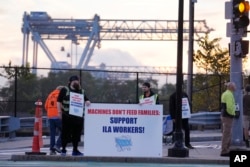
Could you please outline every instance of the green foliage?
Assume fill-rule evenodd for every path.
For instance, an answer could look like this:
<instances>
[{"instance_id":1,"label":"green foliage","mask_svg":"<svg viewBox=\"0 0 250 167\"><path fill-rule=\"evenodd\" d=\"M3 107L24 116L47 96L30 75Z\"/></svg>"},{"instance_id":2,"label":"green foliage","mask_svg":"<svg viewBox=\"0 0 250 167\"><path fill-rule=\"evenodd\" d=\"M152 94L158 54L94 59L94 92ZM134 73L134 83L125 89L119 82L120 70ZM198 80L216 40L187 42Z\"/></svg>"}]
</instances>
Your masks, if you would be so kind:
<instances>
[{"instance_id":1,"label":"green foliage","mask_svg":"<svg viewBox=\"0 0 250 167\"><path fill-rule=\"evenodd\" d=\"M202 69L205 73L198 74L194 76L193 83L193 104L192 102L193 111L218 111L220 108L220 96L222 92L224 85L224 80L228 80L229 76L230 68L230 58L228 49L221 49L219 42L222 38L215 38L210 40L207 33L204 37L200 37L197 42L199 47L199 49L195 52L194 57L194 61L196 65L199 69Z\"/></svg>"},{"instance_id":2,"label":"green foliage","mask_svg":"<svg viewBox=\"0 0 250 167\"><path fill-rule=\"evenodd\" d=\"M213 75L197 74L196 76L195 74L195 79L193 81L193 104L192 102L193 111L219 111L220 109L220 96L221 94L224 90L224 82L228 77L228 75L222 76L224 75Z\"/></svg>"},{"instance_id":3,"label":"green foliage","mask_svg":"<svg viewBox=\"0 0 250 167\"><path fill-rule=\"evenodd\" d=\"M31 70L28 63L25 68L24 66L18 67L19 66L14 66L14 69L11 63L11 60L8 65L9 66L3 66L4 68L4 73L0 73L0 76L2 76L8 79L12 79L16 77L19 78L24 78L29 79L34 77L35 76L31 74Z\"/></svg>"},{"instance_id":4,"label":"green foliage","mask_svg":"<svg viewBox=\"0 0 250 167\"><path fill-rule=\"evenodd\" d=\"M0 90L1 99L4 98L5 102L0 103L5 105L5 107L2 107L2 110L14 112L16 103L17 113L19 115L33 116L35 109L34 103L39 99L44 103L49 93L53 90L60 85L64 86L68 85L68 80L70 76L74 75L78 75L81 79L81 84L86 94L92 103L137 103L138 101L137 96L142 92L136 92L137 89L139 91L137 83L141 84L144 81L140 80L139 81L133 80L117 80L115 79L92 77L91 72L78 70L72 70L68 71L49 72L47 77L38 77L35 75L30 73L25 76L34 76L32 77L20 77L16 79L10 79L13 77L8 77L10 86L6 88ZM153 85L153 90L158 94L158 84L156 80L152 80L148 81ZM8 70L15 76L15 72L16 72L22 69L22 67L8 67ZM17 69L16 71L12 69ZM43 113L46 115L46 112ZM1 96L4 95L4 97Z\"/></svg>"},{"instance_id":5,"label":"green foliage","mask_svg":"<svg viewBox=\"0 0 250 167\"><path fill-rule=\"evenodd\" d=\"M195 52L194 57L194 61L196 65L198 68L203 70L207 73L218 74L229 74L230 70L230 58L228 49L223 49L220 47L219 40L220 42L221 38L215 38L211 40L210 41L209 37L207 33L204 37L199 37L197 43L200 48Z\"/></svg>"}]
</instances>

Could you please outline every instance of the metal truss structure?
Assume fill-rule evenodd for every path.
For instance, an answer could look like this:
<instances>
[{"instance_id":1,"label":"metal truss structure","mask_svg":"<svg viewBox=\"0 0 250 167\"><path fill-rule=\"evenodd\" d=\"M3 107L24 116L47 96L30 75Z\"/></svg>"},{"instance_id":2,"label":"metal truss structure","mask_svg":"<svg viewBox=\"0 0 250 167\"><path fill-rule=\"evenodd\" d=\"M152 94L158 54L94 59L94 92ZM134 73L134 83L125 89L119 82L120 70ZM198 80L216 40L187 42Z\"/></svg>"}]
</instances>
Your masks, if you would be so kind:
<instances>
[{"instance_id":1,"label":"metal truss structure","mask_svg":"<svg viewBox=\"0 0 250 167\"><path fill-rule=\"evenodd\" d=\"M95 47L100 47L101 41L106 40L123 40L146 41L173 41L177 40L178 21L172 20L123 20L101 19L98 15L94 15L93 19L53 19L45 12L30 12L30 14L24 11L22 28L23 38L23 54L22 65L26 65L28 62L28 56L30 33L33 41L33 67L37 67L38 44L43 50L51 62L53 68L60 68L59 64L44 41L47 40L69 40L73 43L77 44L80 40L86 40L87 42L76 68L79 69L88 69L88 64L93 53ZM194 33L198 34L213 31L206 24L206 20L196 20L194 23ZM185 20L183 24L183 39L188 41L189 25L189 21Z\"/></svg>"}]
</instances>

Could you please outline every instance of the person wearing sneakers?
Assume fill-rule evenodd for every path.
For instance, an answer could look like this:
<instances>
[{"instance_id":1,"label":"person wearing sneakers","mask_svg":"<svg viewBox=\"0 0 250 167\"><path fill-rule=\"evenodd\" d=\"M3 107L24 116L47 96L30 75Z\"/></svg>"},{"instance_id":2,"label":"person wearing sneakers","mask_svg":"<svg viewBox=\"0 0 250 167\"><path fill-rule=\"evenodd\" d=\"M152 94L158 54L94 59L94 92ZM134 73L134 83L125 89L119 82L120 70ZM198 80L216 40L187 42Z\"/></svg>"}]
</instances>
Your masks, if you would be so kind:
<instances>
[{"instance_id":1,"label":"person wearing sneakers","mask_svg":"<svg viewBox=\"0 0 250 167\"><path fill-rule=\"evenodd\" d=\"M81 139L81 135L83 130L84 118L83 119L84 114L79 116L72 114L70 108L72 105L71 97L74 95L78 95L78 97L84 96L81 98L83 99L83 103L79 104L77 105L84 106L84 105L89 106L90 102L86 95L84 91L81 87L79 77L74 75L69 78L69 82L68 85L61 89L57 101L58 108L58 112L61 114L62 120L62 145L61 156L65 156L67 151L66 149L67 143L72 142L73 147L72 156L82 156L83 154L78 149L78 143L79 143Z\"/></svg>"},{"instance_id":2,"label":"person wearing sneakers","mask_svg":"<svg viewBox=\"0 0 250 167\"><path fill-rule=\"evenodd\" d=\"M49 94L45 102L45 109L47 112L47 116L49 121L50 133L50 155L56 155L56 152L61 153L60 146L61 148L61 130L62 126L61 124L61 120L58 113L57 104L57 99L62 86L59 86ZM59 135L56 141L56 133L57 129L59 131Z\"/></svg>"},{"instance_id":3,"label":"person wearing sneakers","mask_svg":"<svg viewBox=\"0 0 250 167\"><path fill-rule=\"evenodd\" d=\"M247 85L245 88L245 93L243 97L243 122L244 128L243 126L244 130L244 138L246 145L246 147L250 148L249 147L250 142L249 138L249 134L250 120L250 85Z\"/></svg>"},{"instance_id":4,"label":"person wearing sneakers","mask_svg":"<svg viewBox=\"0 0 250 167\"><path fill-rule=\"evenodd\" d=\"M224 156L230 156L230 146L232 134L232 130L233 122L234 119L236 114L235 112L236 108L235 105L235 101L233 93L236 89L236 86L234 82L229 82L225 84L227 88L223 93L221 97L221 106L222 110L221 113L222 131L222 135L221 154L219 155Z\"/></svg>"}]
</instances>

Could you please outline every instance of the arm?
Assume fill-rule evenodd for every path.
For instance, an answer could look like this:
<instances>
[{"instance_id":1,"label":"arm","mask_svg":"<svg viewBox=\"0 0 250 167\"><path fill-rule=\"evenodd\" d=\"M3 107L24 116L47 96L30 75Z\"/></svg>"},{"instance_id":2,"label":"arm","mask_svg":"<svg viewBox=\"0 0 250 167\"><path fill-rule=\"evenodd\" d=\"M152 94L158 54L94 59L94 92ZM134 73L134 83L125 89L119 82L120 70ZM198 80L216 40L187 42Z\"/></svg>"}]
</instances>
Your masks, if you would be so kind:
<instances>
[{"instance_id":1,"label":"arm","mask_svg":"<svg viewBox=\"0 0 250 167\"><path fill-rule=\"evenodd\" d=\"M44 107L46 111L48 110L48 106L49 96L48 96L45 102L45 103Z\"/></svg>"},{"instance_id":2,"label":"arm","mask_svg":"<svg viewBox=\"0 0 250 167\"><path fill-rule=\"evenodd\" d=\"M84 99L85 103L86 106L90 106L91 102L90 101L87 97L88 96L84 95Z\"/></svg>"},{"instance_id":3,"label":"arm","mask_svg":"<svg viewBox=\"0 0 250 167\"><path fill-rule=\"evenodd\" d=\"M58 114L59 118L62 118L62 111L63 113L62 108L62 104L63 98L66 94L66 91L68 91L64 88L62 88L57 98L57 106Z\"/></svg>"},{"instance_id":4,"label":"arm","mask_svg":"<svg viewBox=\"0 0 250 167\"><path fill-rule=\"evenodd\" d=\"M62 118L62 106L60 105L63 105L59 102L57 102L57 106L58 114L59 118Z\"/></svg>"}]
</instances>

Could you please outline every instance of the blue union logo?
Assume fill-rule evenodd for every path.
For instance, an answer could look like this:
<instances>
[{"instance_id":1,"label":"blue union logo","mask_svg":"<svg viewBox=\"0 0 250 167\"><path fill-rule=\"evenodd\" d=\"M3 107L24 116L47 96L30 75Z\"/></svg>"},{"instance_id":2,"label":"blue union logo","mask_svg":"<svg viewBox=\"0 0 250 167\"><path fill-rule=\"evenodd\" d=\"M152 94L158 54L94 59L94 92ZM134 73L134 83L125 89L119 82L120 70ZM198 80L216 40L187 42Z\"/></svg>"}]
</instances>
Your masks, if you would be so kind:
<instances>
[{"instance_id":1,"label":"blue union logo","mask_svg":"<svg viewBox=\"0 0 250 167\"><path fill-rule=\"evenodd\" d=\"M119 137L116 137L115 139L116 147L119 152L126 151L127 149L127 151L131 150L132 142L130 137L128 136L123 136Z\"/></svg>"},{"instance_id":2,"label":"blue union logo","mask_svg":"<svg viewBox=\"0 0 250 167\"><path fill-rule=\"evenodd\" d=\"M72 109L74 110L74 113L78 113L79 111L79 109L77 108Z\"/></svg>"}]
</instances>

